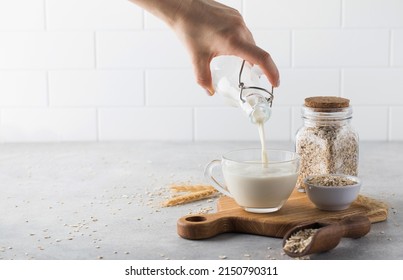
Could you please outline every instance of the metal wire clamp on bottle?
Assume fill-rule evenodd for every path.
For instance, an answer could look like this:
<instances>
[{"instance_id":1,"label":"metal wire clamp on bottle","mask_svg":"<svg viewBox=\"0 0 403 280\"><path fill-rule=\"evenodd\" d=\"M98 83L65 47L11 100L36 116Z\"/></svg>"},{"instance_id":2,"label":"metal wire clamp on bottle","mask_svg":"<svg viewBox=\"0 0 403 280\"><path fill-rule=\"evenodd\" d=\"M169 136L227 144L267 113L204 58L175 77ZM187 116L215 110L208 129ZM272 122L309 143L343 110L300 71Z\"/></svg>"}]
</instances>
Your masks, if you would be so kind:
<instances>
[{"instance_id":1,"label":"metal wire clamp on bottle","mask_svg":"<svg viewBox=\"0 0 403 280\"><path fill-rule=\"evenodd\" d=\"M245 60L243 60L239 74L238 79L238 86L240 89L240 93L239 97L242 103L241 106L245 112L248 112L250 119L253 123L264 123L270 118L271 114L271 109L274 97L273 93L275 88L272 85L272 92L271 92L264 88L256 86L245 86L244 82L242 82L242 73L244 69L245 64ZM248 90L251 93L245 94Z\"/></svg>"},{"instance_id":2,"label":"metal wire clamp on bottle","mask_svg":"<svg viewBox=\"0 0 403 280\"><path fill-rule=\"evenodd\" d=\"M263 75L258 67L252 67L249 63L245 64L246 61L236 56L220 56L214 58L210 66L213 80L213 85L217 94L222 97L226 104L232 106L240 108L249 119L249 121L255 124L260 123L265 123L271 116L273 97L273 86L271 93L269 90L265 89L260 78Z\"/></svg>"},{"instance_id":3,"label":"metal wire clamp on bottle","mask_svg":"<svg viewBox=\"0 0 403 280\"><path fill-rule=\"evenodd\" d=\"M261 90L265 92L269 95L269 97L265 97L267 101L271 108L274 97L274 88L272 85L272 90L271 92L264 88L253 86L245 86L243 82L242 81L242 74L246 60L243 60L239 74L239 79L240 97L240 101L241 99L244 104L246 101L246 100L243 96L243 92L246 88L246 90L251 89Z\"/></svg>"}]
</instances>

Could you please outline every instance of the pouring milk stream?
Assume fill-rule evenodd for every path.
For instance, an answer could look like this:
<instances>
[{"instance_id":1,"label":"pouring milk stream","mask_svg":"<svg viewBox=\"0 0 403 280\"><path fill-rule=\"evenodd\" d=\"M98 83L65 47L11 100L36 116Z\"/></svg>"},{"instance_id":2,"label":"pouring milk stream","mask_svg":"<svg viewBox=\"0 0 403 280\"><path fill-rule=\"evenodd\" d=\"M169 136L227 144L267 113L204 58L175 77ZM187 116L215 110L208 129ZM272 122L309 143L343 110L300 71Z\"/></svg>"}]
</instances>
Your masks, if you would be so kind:
<instances>
[{"instance_id":1,"label":"pouring milk stream","mask_svg":"<svg viewBox=\"0 0 403 280\"><path fill-rule=\"evenodd\" d=\"M226 103L229 105L241 108L242 110L252 123L257 125L261 144L261 157L262 161L267 167L268 159L266 150L265 139L264 125L271 115L271 105L273 98L273 94L262 87L262 81L260 80L261 70L256 66L252 66L248 63L238 57L232 56L220 56L213 59L211 66L211 71L213 75L213 83L217 94L223 97Z\"/></svg>"}]
</instances>

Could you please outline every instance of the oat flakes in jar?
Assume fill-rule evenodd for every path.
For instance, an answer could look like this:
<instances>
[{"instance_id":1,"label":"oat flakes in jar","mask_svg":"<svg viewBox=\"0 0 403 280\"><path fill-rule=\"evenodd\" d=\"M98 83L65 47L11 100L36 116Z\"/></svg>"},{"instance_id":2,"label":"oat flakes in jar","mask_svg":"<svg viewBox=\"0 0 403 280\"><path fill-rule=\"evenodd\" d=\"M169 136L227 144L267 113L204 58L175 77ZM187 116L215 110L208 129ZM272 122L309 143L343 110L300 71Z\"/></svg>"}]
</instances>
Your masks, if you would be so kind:
<instances>
[{"instance_id":1,"label":"oat flakes in jar","mask_svg":"<svg viewBox=\"0 0 403 280\"><path fill-rule=\"evenodd\" d=\"M331 96L318 96L306 98L302 110L303 125L297 132L295 140L296 150L300 157L300 170L297 182L297 187L300 192L305 192L305 188L303 182L304 178L310 175L333 174L343 174L357 176L358 172L359 146L359 137L350 124L352 117L352 110L349 99Z\"/></svg>"}]
</instances>

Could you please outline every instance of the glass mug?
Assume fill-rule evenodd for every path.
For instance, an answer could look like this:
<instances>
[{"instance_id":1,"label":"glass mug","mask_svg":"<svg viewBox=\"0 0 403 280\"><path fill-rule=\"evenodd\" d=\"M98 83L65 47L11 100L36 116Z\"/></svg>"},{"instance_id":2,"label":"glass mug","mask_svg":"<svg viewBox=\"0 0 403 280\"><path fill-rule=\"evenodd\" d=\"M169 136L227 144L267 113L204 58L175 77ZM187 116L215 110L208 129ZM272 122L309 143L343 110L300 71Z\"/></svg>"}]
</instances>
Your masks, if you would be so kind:
<instances>
[{"instance_id":1,"label":"glass mug","mask_svg":"<svg viewBox=\"0 0 403 280\"><path fill-rule=\"evenodd\" d=\"M227 153L222 156L221 160L214 160L207 164L205 168L204 175L211 185L220 192L234 199L236 203L246 211L256 213L268 213L278 211L289 198L296 185L299 168L299 156L294 152L282 150L267 150L268 159L268 163L262 163L261 158L261 149L247 149L232 151ZM213 170L221 165L221 170L225 184L220 183L213 175Z\"/></svg>"}]
</instances>

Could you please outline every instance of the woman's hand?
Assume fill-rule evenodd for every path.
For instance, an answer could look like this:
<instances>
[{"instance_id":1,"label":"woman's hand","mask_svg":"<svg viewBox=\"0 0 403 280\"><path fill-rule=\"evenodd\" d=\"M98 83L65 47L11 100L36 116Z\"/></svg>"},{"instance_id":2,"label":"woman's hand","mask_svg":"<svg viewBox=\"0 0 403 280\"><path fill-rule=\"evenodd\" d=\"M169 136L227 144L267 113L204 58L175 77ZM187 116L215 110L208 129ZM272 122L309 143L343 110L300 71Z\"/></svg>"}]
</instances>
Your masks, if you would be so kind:
<instances>
[{"instance_id":1,"label":"woman's hand","mask_svg":"<svg viewBox=\"0 0 403 280\"><path fill-rule=\"evenodd\" d=\"M186 1L178 9L175 17L171 25L179 37L184 43L190 54L194 68L196 79L198 84L206 89L212 95L214 91L210 69L210 63L213 58L220 55L234 55L246 60L251 63L258 65L269 80L272 85L276 87L279 85L279 72L269 53L258 47L255 42L240 13L236 10L211 0L196 0Z\"/></svg>"},{"instance_id":2,"label":"woman's hand","mask_svg":"<svg viewBox=\"0 0 403 280\"><path fill-rule=\"evenodd\" d=\"M212 0L165 0L161 1L149 0L130 0L138 4L163 20L171 27L186 46L190 54L193 65L197 83L208 91L212 95L214 91L210 69L210 63L214 57L222 55L234 55L260 67L273 86L279 86L279 72L269 53L257 46L240 13L234 9Z\"/></svg>"}]
</instances>

